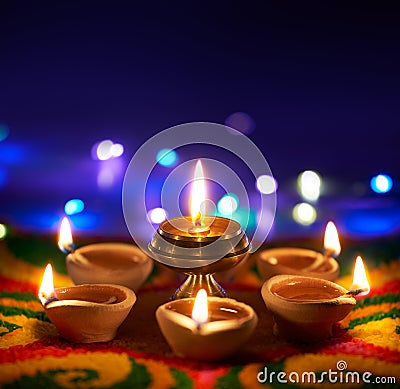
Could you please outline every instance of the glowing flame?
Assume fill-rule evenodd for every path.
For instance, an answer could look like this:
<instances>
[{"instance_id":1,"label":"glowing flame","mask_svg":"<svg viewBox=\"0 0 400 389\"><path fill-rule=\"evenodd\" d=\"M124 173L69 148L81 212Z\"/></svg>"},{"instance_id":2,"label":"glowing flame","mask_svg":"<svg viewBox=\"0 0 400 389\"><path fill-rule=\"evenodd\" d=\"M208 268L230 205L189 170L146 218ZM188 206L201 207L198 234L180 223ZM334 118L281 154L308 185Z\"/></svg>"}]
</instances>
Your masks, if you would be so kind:
<instances>
[{"instance_id":1,"label":"glowing flame","mask_svg":"<svg viewBox=\"0 0 400 389\"><path fill-rule=\"evenodd\" d=\"M190 204L192 221L194 225L201 225L203 214L202 216L201 209L201 205L205 203L206 198L204 178L203 170L202 165L200 160L198 160L195 169L191 195L191 200Z\"/></svg>"},{"instance_id":2,"label":"glowing flame","mask_svg":"<svg viewBox=\"0 0 400 389\"><path fill-rule=\"evenodd\" d=\"M335 256L339 255L341 251L341 247L339 239L338 232L335 225L331 220L327 224L325 232L324 241L324 247L326 251L335 255Z\"/></svg>"},{"instance_id":3,"label":"glowing flame","mask_svg":"<svg viewBox=\"0 0 400 389\"><path fill-rule=\"evenodd\" d=\"M208 312L207 293L205 289L200 289L197 294L195 300L195 301L192 312L192 319L199 325L206 323L208 320Z\"/></svg>"},{"instance_id":4,"label":"glowing flame","mask_svg":"<svg viewBox=\"0 0 400 389\"><path fill-rule=\"evenodd\" d=\"M363 291L358 295L360 296L367 295L370 291L370 286L368 281L366 272L362 258L358 255L355 262L355 265L353 275L353 281L350 290L355 290L360 289Z\"/></svg>"},{"instance_id":5,"label":"glowing flame","mask_svg":"<svg viewBox=\"0 0 400 389\"><path fill-rule=\"evenodd\" d=\"M38 296L43 306L45 304L48 299L55 296L53 277L53 272L51 264L49 263L46 267L44 273L41 285L39 289Z\"/></svg>"},{"instance_id":6,"label":"glowing flame","mask_svg":"<svg viewBox=\"0 0 400 389\"><path fill-rule=\"evenodd\" d=\"M58 245L61 251L65 252L66 251L71 251L73 244L71 228L69 221L67 217L63 217L60 228L59 236Z\"/></svg>"}]
</instances>

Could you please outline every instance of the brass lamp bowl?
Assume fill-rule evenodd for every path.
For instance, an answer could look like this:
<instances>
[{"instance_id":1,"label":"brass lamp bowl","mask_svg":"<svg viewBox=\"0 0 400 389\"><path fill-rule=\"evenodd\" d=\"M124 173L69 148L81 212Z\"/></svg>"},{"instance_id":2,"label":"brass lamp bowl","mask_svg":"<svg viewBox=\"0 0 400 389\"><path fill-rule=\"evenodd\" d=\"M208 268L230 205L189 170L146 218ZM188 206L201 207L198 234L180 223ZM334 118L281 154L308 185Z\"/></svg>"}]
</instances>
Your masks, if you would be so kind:
<instances>
[{"instance_id":1,"label":"brass lamp bowl","mask_svg":"<svg viewBox=\"0 0 400 389\"><path fill-rule=\"evenodd\" d=\"M247 257L250 247L247 237L241 228L240 224L233 220L221 217L214 217L206 216L203 221L207 228L203 230L193 231L191 219L187 217L180 217L164 221L160 226L149 245L149 250L156 261L177 272L188 275L187 279L175 292L171 299L188 298L194 297L200 288L204 288L209 296L226 297L226 293L213 277L214 273L225 271L234 267Z\"/></svg>"}]
</instances>

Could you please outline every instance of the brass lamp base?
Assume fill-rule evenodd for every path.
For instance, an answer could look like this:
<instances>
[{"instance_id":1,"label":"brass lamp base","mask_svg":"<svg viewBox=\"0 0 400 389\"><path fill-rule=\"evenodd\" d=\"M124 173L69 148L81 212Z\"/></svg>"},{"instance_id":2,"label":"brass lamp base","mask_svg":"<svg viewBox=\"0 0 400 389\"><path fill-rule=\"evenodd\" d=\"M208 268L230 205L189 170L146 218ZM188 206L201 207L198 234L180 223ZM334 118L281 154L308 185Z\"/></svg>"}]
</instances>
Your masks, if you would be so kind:
<instances>
[{"instance_id":1,"label":"brass lamp base","mask_svg":"<svg viewBox=\"0 0 400 389\"><path fill-rule=\"evenodd\" d=\"M208 295L208 296L223 297L227 297L227 294L223 288L218 283L211 274L190 274L184 282L179 287L171 297L171 300L186 298L193 298L196 296L198 289L205 289Z\"/></svg>"},{"instance_id":2,"label":"brass lamp base","mask_svg":"<svg viewBox=\"0 0 400 389\"><path fill-rule=\"evenodd\" d=\"M192 223L190 218L181 217L165 221L161 224L149 245L149 250L156 261L175 271L188 275L187 279L175 292L171 297L171 300L195 297L199 289L206 289L208 296L227 297L226 291L213 279L213 274L231 269L247 257L250 247L248 240L239 223L230 219L219 217L206 217L205 222L209 229L207 233L195 233L191 232Z\"/></svg>"}]
</instances>

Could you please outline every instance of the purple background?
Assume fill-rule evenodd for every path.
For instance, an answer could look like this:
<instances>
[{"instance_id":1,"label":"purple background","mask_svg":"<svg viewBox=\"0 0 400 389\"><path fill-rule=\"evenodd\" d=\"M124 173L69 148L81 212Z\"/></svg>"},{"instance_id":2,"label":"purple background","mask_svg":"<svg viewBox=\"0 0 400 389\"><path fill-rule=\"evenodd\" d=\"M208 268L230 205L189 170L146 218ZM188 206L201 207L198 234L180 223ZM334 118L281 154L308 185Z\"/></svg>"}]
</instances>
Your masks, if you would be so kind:
<instances>
[{"instance_id":1,"label":"purple background","mask_svg":"<svg viewBox=\"0 0 400 389\"><path fill-rule=\"evenodd\" d=\"M67 200L77 197L85 201L86 211L71 218L75 229L83 233L109 236L128 236L121 210L121 187L125 168L140 145L157 132L177 124L195 121L223 123L230 114L241 110L253 118L256 127L249 135L265 155L279 184L277 220L271 237L321 235L327 220L333 219L344 234L364 237L398 234L400 222L399 188L400 88L399 13L390 2L370 4L287 2L183 2L54 1L50 2L9 2L0 6L0 123L10 129L9 136L0 143L0 221L23 231L56 231ZM317 204L318 218L314 225L307 227L297 225L291 218L291 207L301 200L295 190L297 173L312 168L320 172L326 184L325 191ZM105 163L91 159L91 149L94 143L108 137L125 145L123 158L107 162L115 173L114 184L106 189L97 187L97 174ZM381 172L390 174L394 181L393 191L383 195L374 194L369 187L370 177Z\"/></svg>"}]
</instances>

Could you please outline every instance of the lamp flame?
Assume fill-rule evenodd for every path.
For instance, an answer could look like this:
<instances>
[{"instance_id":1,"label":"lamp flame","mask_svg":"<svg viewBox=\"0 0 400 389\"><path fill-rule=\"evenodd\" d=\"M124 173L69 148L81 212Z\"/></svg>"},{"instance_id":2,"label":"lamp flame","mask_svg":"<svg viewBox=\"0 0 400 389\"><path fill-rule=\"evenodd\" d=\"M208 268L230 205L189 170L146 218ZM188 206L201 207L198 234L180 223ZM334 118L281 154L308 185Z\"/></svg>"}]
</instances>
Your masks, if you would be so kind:
<instances>
[{"instance_id":1,"label":"lamp flame","mask_svg":"<svg viewBox=\"0 0 400 389\"><path fill-rule=\"evenodd\" d=\"M60 228L59 235L58 245L61 251L64 252L71 252L73 249L73 242L71 228L70 223L67 217L63 217Z\"/></svg>"},{"instance_id":2,"label":"lamp flame","mask_svg":"<svg viewBox=\"0 0 400 389\"><path fill-rule=\"evenodd\" d=\"M203 216L201 212L201 207L204 203L206 199L204 176L202 165L199 159L196 164L192 186L191 198L190 202L191 214L192 221L195 226L201 226Z\"/></svg>"},{"instance_id":3,"label":"lamp flame","mask_svg":"<svg viewBox=\"0 0 400 389\"><path fill-rule=\"evenodd\" d=\"M370 291L370 286L368 281L366 272L362 258L358 255L355 262L355 265L353 275L353 280L352 284L350 288L350 291L358 289L362 290L362 291L359 295L359 296L363 296L368 294Z\"/></svg>"},{"instance_id":4,"label":"lamp flame","mask_svg":"<svg viewBox=\"0 0 400 389\"><path fill-rule=\"evenodd\" d=\"M207 293L205 289L200 289L197 294L195 300L192 312L192 318L199 326L207 322L208 320L208 310Z\"/></svg>"},{"instance_id":5,"label":"lamp flame","mask_svg":"<svg viewBox=\"0 0 400 389\"><path fill-rule=\"evenodd\" d=\"M327 224L325 231L324 240L324 245L325 251L331 255L339 256L337 255L339 255L341 251L341 247L340 243L337 229L335 225L331 220Z\"/></svg>"},{"instance_id":6,"label":"lamp flame","mask_svg":"<svg viewBox=\"0 0 400 389\"><path fill-rule=\"evenodd\" d=\"M38 297L42 304L43 305L45 305L50 298L55 297L54 285L53 278L53 270L51 264L49 263L46 267L43 276L42 282L38 292Z\"/></svg>"}]
</instances>

